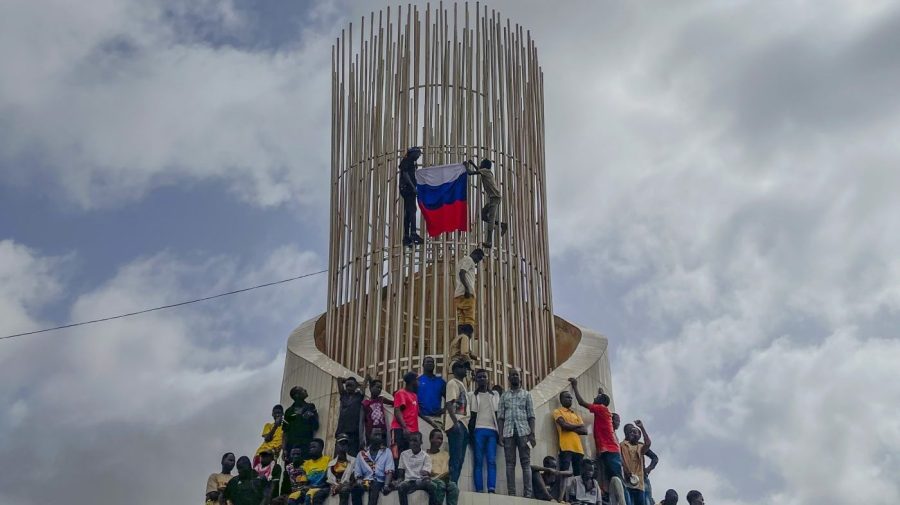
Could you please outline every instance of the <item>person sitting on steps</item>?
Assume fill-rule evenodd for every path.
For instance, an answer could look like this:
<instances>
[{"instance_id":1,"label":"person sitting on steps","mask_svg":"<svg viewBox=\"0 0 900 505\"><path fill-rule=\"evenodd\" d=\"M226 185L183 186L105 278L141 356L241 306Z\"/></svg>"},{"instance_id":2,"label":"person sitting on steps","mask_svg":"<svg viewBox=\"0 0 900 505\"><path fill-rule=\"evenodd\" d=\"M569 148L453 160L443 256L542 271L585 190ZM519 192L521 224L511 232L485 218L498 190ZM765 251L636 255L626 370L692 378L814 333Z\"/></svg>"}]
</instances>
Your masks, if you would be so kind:
<instances>
[{"instance_id":1,"label":"person sitting on steps","mask_svg":"<svg viewBox=\"0 0 900 505\"><path fill-rule=\"evenodd\" d=\"M485 224L485 239L483 245L484 249L490 249L493 244L494 233L497 226L499 226L503 237L508 231L508 224L504 222L499 222L499 207L502 201L502 195L496 182L492 168L492 162L488 159L483 159L478 167L470 159L464 162L467 166L471 166L473 170L467 170L468 175L479 176L481 179L481 186L484 191L486 201L481 212L481 217Z\"/></svg>"}]
</instances>

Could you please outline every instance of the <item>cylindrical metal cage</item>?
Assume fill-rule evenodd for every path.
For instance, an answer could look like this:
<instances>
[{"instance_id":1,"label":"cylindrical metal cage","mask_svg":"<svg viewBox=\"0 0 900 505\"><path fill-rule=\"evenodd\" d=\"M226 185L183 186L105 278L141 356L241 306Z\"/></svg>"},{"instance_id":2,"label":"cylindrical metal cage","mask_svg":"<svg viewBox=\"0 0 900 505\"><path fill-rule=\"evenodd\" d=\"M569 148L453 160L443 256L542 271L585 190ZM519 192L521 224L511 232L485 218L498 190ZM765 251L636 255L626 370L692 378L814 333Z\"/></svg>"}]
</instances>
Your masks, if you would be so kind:
<instances>
[{"instance_id":1,"label":"cylindrical metal cage","mask_svg":"<svg viewBox=\"0 0 900 505\"><path fill-rule=\"evenodd\" d=\"M443 235L410 249L402 246L402 202L398 189L398 163L409 146L423 146L423 166L460 162L466 159L491 159L504 198L499 213L510 229L488 252L477 273L475 351L494 381L500 383L509 367L520 368L527 387L537 384L556 364L548 246L544 140L543 78L530 32L477 5L471 10L466 6L411 8L379 11L344 30L333 48L332 83L332 161L328 304L323 348L327 355L360 374L384 379L386 389L397 385L404 372L418 369L424 356L433 355L443 370L449 342L457 335L453 296L458 260L483 242L483 223L479 217L483 198L477 178L470 178L468 193L469 231ZM417 228L425 235L420 212Z\"/></svg>"}]
</instances>

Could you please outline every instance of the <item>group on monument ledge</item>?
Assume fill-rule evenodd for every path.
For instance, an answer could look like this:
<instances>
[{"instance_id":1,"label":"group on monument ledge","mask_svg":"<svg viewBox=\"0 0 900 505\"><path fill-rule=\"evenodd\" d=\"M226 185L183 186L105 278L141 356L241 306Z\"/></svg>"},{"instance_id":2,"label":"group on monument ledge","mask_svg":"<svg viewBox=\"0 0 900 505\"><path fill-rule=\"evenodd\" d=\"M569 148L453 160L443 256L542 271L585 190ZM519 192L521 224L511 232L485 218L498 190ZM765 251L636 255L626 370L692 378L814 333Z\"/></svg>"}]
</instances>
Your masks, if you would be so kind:
<instances>
[{"instance_id":1,"label":"group on monument ledge","mask_svg":"<svg viewBox=\"0 0 900 505\"><path fill-rule=\"evenodd\" d=\"M622 442L618 438L619 416L609 410L610 398L600 387L591 403L581 397L576 379L569 379L572 388L559 393L560 407L552 412L558 437L559 454L544 455L540 465L533 465L531 451L535 444L535 416L530 392L523 388L518 370L508 372L506 389L489 383L487 370L472 370L468 360L454 360L448 380L435 373L435 359L424 357L421 376L412 371L403 375L403 386L393 394L393 414L386 407L382 380L367 378L362 385L354 376L339 380L339 414L336 426L334 455L324 455L325 441L315 436L320 427L319 414L302 386L293 387L289 393L293 403L285 410L280 404L272 408L272 421L264 425L261 434L263 441L253 458L226 453L221 460L221 472L210 475L206 489L206 505L322 504L330 496L338 496L341 505L362 505L365 494L368 505L377 505L380 497L396 492L401 505L407 505L410 493L426 492L430 505L456 505L459 495L458 481L469 447L472 451L475 492L496 492L496 454L498 445L505 452L507 495L583 505L655 505L649 476L660 460L652 450L650 436L640 419L624 425ZM596 458L586 458L582 438L589 434L582 416L573 406L574 402L594 416L593 436ZM687 505L704 505L702 493L692 489L686 494ZM674 505L680 500L677 491L668 489L659 504ZM419 430L419 418L433 426L426 442ZM521 467L523 490L516 492L516 459ZM466 384L472 379L473 391Z\"/></svg>"}]
</instances>

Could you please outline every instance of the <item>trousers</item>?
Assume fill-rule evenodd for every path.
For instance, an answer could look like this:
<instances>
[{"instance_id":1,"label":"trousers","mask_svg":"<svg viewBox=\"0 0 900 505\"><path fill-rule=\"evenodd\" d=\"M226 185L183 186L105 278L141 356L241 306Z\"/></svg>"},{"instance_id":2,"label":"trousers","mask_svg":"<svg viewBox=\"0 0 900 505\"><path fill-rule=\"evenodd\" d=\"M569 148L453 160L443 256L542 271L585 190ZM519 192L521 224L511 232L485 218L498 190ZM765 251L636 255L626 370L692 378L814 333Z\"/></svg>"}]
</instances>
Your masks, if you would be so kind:
<instances>
[{"instance_id":1,"label":"trousers","mask_svg":"<svg viewBox=\"0 0 900 505\"><path fill-rule=\"evenodd\" d=\"M416 224L417 198L415 194L411 193L407 193L405 194L401 194L403 201L404 214L403 221L403 236L404 238L412 236L416 231Z\"/></svg>"},{"instance_id":2,"label":"trousers","mask_svg":"<svg viewBox=\"0 0 900 505\"><path fill-rule=\"evenodd\" d=\"M429 500L429 505L437 505L436 499L435 488L433 484L430 480L419 479L417 480L406 480L399 484L397 488L399 501L400 505L408 505L408 496L409 494L419 490L424 491L428 494Z\"/></svg>"},{"instance_id":3,"label":"trousers","mask_svg":"<svg viewBox=\"0 0 900 505\"><path fill-rule=\"evenodd\" d=\"M533 497L530 452L531 449L527 442L526 437L518 435L508 437L504 437L504 449L508 496L517 496L516 492L515 477L516 453L518 452L522 473L524 497L529 498Z\"/></svg>"},{"instance_id":4,"label":"trousers","mask_svg":"<svg viewBox=\"0 0 900 505\"><path fill-rule=\"evenodd\" d=\"M466 426L461 422L457 422L457 424L446 431L448 439L449 451L449 465L450 481L455 485L458 483L466 453L469 435Z\"/></svg>"},{"instance_id":5,"label":"trousers","mask_svg":"<svg viewBox=\"0 0 900 505\"><path fill-rule=\"evenodd\" d=\"M490 198L484 206L482 210L482 219L485 223L484 228L485 238L484 242L489 245L493 244L494 233L498 223L499 207L502 200L501 198Z\"/></svg>"},{"instance_id":6,"label":"trousers","mask_svg":"<svg viewBox=\"0 0 900 505\"><path fill-rule=\"evenodd\" d=\"M459 490L458 485L452 481L434 480L433 483L435 491L435 497L436 505L442 505L446 501L446 505L458 505Z\"/></svg>"},{"instance_id":7,"label":"trousers","mask_svg":"<svg viewBox=\"0 0 900 505\"><path fill-rule=\"evenodd\" d=\"M487 472L487 487L488 491L494 491L496 488L496 451L498 436L497 431L487 428L476 428L474 431L474 453L473 472L475 492L482 492L484 489L484 468L486 460Z\"/></svg>"}]
</instances>

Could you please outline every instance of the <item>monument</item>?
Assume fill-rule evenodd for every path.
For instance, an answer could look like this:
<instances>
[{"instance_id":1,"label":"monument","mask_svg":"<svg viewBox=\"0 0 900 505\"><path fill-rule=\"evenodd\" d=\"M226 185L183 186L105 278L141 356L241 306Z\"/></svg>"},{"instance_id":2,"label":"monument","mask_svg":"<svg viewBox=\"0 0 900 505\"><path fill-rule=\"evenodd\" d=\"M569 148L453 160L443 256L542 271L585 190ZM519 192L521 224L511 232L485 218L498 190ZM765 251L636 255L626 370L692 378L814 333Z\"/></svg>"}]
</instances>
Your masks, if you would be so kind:
<instances>
[{"instance_id":1,"label":"monument","mask_svg":"<svg viewBox=\"0 0 900 505\"><path fill-rule=\"evenodd\" d=\"M578 377L584 391L612 389L605 337L554 316L549 263L543 77L536 44L528 30L479 5L463 5L390 8L368 15L341 32L332 50L331 203L327 312L299 326L289 337L282 394L285 404L290 387L303 384L324 419L318 436L333 441L336 416L336 376L381 377L386 392L397 390L405 371L419 371L423 356L436 357L438 373L449 374L449 344L458 331L452 299L458 261L482 243L481 193L472 179L468 192L468 231L446 233L409 248L401 242L403 209L398 189L398 163L410 146L421 146L423 167L490 158L504 197L499 216L510 228L487 252L476 277L475 368L486 368L493 383L505 386L509 369L521 369L523 385L531 390L536 410L538 441L532 460L556 453L556 435L550 413L557 405L556 395L568 386L567 377ZM471 487L469 460L459 485L464 492Z\"/></svg>"}]
</instances>

